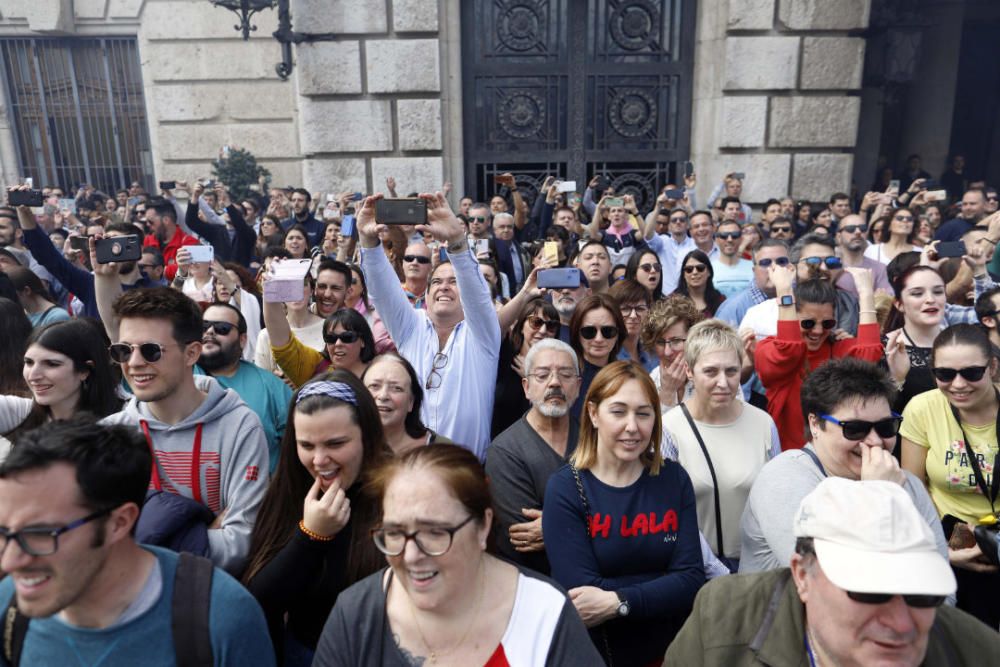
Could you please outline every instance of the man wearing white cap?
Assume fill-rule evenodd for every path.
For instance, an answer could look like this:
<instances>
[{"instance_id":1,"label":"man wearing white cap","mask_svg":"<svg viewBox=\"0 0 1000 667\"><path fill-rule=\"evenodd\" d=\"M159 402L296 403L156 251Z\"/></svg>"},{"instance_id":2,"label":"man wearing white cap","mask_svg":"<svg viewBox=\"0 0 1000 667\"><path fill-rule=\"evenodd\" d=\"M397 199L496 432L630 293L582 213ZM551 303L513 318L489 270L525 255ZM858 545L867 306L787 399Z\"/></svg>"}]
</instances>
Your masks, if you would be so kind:
<instances>
[{"instance_id":1,"label":"man wearing white cap","mask_svg":"<svg viewBox=\"0 0 1000 667\"><path fill-rule=\"evenodd\" d=\"M668 650L663 665L706 665L839 666L1000 665L1000 635L970 615L941 603L957 589L948 561L939 553L931 530L901 485L885 481L854 481L830 476L803 499L793 522L796 545L790 567L761 573L717 578L700 590L690 617Z\"/></svg>"}]
</instances>

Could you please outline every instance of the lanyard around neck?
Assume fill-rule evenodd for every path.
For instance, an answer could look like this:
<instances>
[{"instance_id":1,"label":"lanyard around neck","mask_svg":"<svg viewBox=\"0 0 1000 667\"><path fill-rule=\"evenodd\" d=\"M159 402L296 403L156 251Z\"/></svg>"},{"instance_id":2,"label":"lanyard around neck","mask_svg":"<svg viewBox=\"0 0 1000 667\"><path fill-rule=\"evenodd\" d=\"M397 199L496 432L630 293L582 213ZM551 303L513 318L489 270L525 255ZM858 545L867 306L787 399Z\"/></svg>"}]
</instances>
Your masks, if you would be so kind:
<instances>
[{"instance_id":1,"label":"lanyard around neck","mask_svg":"<svg viewBox=\"0 0 1000 667\"><path fill-rule=\"evenodd\" d=\"M963 428L959 412L954 405L948 404L961 433L965 450L971 466L977 486L990 503L992 514L996 516L995 502L1000 491L1000 472L998 468L1000 464L1000 448L995 455L993 463L991 484L987 486L976 455ZM1000 409L998 409L996 420L996 433L1000 437ZM1000 404L1000 391L995 390L995 394Z\"/></svg>"},{"instance_id":2,"label":"lanyard around neck","mask_svg":"<svg viewBox=\"0 0 1000 667\"><path fill-rule=\"evenodd\" d=\"M202 436L203 423L199 422L196 426L191 461L191 487L193 498L196 502L203 504L200 486L200 460ZM144 435L153 457L151 477L151 482L156 491L162 491L162 484L159 472L159 466L149 429L146 420L139 420Z\"/></svg>"}]
</instances>

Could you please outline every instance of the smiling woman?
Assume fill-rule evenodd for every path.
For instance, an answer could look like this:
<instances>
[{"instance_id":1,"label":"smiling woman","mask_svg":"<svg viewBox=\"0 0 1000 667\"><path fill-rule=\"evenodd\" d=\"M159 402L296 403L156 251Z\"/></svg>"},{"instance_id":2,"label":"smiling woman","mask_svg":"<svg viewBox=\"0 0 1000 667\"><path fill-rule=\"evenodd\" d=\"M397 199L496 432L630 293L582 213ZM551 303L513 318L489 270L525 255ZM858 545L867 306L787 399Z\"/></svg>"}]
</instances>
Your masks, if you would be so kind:
<instances>
[{"instance_id":1,"label":"smiling woman","mask_svg":"<svg viewBox=\"0 0 1000 667\"><path fill-rule=\"evenodd\" d=\"M293 397L278 466L260 509L252 537L249 565L244 580L263 608L281 665L308 665L326 617L341 590L381 567L383 560L366 536L375 519L376 509L360 492L365 476L389 454L374 400L359 380L346 371L336 371L303 385Z\"/></svg>"}]
</instances>

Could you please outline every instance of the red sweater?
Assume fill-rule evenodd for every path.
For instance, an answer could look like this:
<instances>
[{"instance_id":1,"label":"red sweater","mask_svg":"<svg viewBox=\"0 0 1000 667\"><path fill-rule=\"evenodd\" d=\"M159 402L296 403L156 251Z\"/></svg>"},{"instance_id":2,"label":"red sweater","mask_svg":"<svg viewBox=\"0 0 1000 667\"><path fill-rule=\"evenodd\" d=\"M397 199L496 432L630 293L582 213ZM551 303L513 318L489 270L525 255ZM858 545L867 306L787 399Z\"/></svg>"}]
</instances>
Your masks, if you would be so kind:
<instances>
[{"instance_id":1,"label":"red sweater","mask_svg":"<svg viewBox=\"0 0 1000 667\"><path fill-rule=\"evenodd\" d=\"M777 336L766 338L758 344L755 354L756 371L766 391L768 412L774 420L778 429L782 450L802 448L806 442L804 431L805 420L802 411L800 394L803 380L809 372L830 359L851 356L871 362L878 362L884 354L877 323L859 325L857 338L850 338L824 345L816 351L808 351L797 320L778 320Z\"/></svg>"}]
</instances>

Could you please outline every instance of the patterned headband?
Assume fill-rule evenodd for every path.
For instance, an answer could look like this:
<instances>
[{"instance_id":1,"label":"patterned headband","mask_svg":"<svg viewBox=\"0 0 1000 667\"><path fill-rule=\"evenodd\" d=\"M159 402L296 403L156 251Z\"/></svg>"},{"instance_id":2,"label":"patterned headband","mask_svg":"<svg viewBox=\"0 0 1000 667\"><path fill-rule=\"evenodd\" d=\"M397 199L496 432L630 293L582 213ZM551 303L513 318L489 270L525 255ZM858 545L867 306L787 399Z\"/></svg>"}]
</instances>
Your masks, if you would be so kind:
<instances>
[{"instance_id":1,"label":"patterned headband","mask_svg":"<svg viewBox=\"0 0 1000 667\"><path fill-rule=\"evenodd\" d=\"M357 407L358 403L356 393L348 384L341 382L337 382L325 380L320 380L305 385L300 391L296 399L296 405L308 397L318 395L328 396L351 404Z\"/></svg>"}]
</instances>

